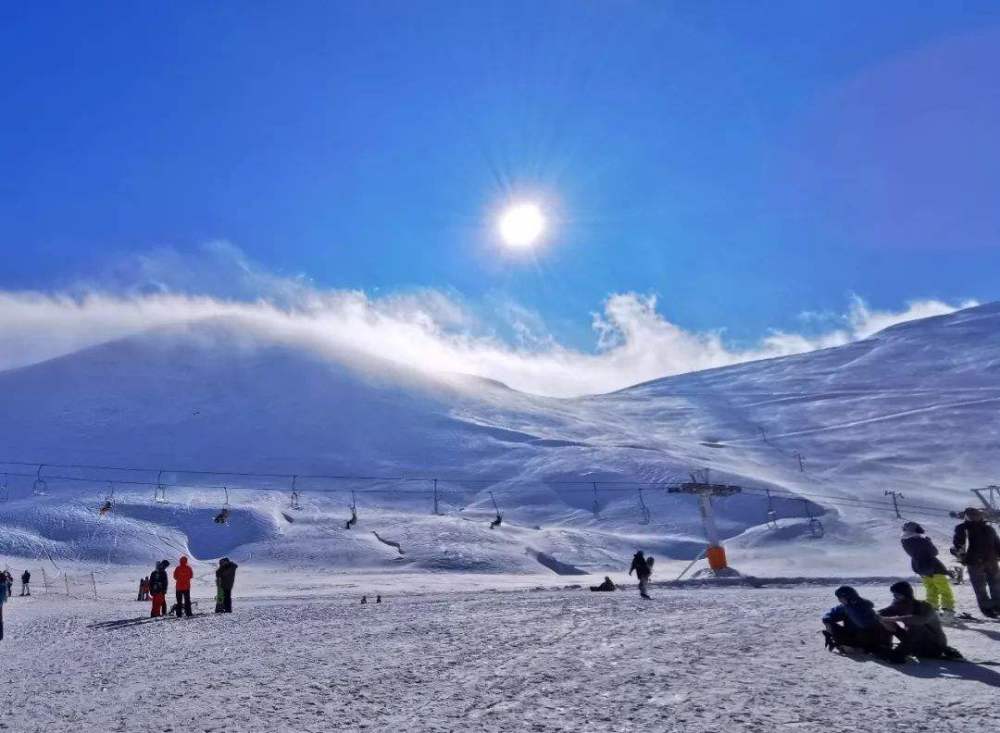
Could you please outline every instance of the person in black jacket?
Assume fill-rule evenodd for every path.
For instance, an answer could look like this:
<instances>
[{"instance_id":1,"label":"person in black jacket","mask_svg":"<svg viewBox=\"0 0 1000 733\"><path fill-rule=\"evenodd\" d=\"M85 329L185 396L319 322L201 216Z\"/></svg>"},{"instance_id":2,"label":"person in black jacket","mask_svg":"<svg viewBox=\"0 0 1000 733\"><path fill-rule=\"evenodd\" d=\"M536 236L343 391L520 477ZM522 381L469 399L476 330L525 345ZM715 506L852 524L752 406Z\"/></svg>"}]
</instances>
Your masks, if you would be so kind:
<instances>
[{"instance_id":1,"label":"person in black jacket","mask_svg":"<svg viewBox=\"0 0 1000 733\"><path fill-rule=\"evenodd\" d=\"M169 565L169 561L163 560L156 564L156 568L151 574L149 578L149 590L152 600L151 617L157 617L162 615L166 615L167 608L165 599L168 588L168 580L166 569Z\"/></svg>"},{"instance_id":2,"label":"person in black jacket","mask_svg":"<svg viewBox=\"0 0 1000 733\"><path fill-rule=\"evenodd\" d=\"M648 582L652 573L651 566L652 558L647 559L641 550L634 555L629 571L629 576L634 571L638 579L640 595L643 599L651 599L647 592Z\"/></svg>"},{"instance_id":3,"label":"person in black jacket","mask_svg":"<svg viewBox=\"0 0 1000 733\"><path fill-rule=\"evenodd\" d=\"M216 571L216 576L222 595L222 612L228 613L232 613L232 594L235 578L235 573L238 565L225 556L219 560L219 566Z\"/></svg>"},{"instance_id":4,"label":"person in black jacket","mask_svg":"<svg viewBox=\"0 0 1000 733\"><path fill-rule=\"evenodd\" d=\"M915 599L912 586L906 581L894 583L890 588L893 598L893 604L879 611L883 626L901 641L893 650L889 660L896 662L904 662L909 655L927 658L950 659L963 659L962 655L956 650L948 646L947 639L938 616L930 604Z\"/></svg>"},{"instance_id":5,"label":"person in black jacket","mask_svg":"<svg viewBox=\"0 0 1000 733\"><path fill-rule=\"evenodd\" d=\"M1000 538L992 527L986 523L982 512L975 508L967 508L964 513L965 521L955 527L952 552L967 567L969 580L973 587L979 607L983 614L992 618L1000 618Z\"/></svg>"},{"instance_id":6,"label":"person in black jacket","mask_svg":"<svg viewBox=\"0 0 1000 733\"><path fill-rule=\"evenodd\" d=\"M616 589L615 585L609 576L605 576L604 581L599 585L590 587L590 591L601 592L615 591Z\"/></svg>"},{"instance_id":7,"label":"person in black jacket","mask_svg":"<svg viewBox=\"0 0 1000 733\"><path fill-rule=\"evenodd\" d=\"M922 526L915 522L909 521L903 525L901 543L904 550L911 558L911 568L922 580L926 593L926 601L940 613L942 620L950 621L954 619L955 602L951 587L947 568L938 558L938 551L934 544L925 534Z\"/></svg>"},{"instance_id":8,"label":"person in black jacket","mask_svg":"<svg viewBox=\"0 0 1000 733\"><path fill-rule=\"evenodd\" d=\"M21 577L22 587L21 596L30 596L30 585L29 585L31 576L30 572L26 569L23 573Z\"/></svg>"}]
</instances>

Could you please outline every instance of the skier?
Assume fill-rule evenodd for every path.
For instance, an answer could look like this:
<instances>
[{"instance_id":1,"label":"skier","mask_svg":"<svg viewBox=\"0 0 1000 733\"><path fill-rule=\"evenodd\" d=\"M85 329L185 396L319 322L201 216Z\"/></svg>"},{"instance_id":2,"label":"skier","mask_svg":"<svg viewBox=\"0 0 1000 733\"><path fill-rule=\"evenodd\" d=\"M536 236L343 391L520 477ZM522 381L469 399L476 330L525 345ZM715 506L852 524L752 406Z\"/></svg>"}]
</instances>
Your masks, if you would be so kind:
<instances>
[{"instance_id":1,"label":"skier","mask_svg":"<svg viewBox=\"0 0 1000 733\"><path fill-rule=\"evenodd\" d=\"M158 617L162 615L166 615L166 605L165 596L168 589L168 580L166 568L170 563L163 559L156 564L156 568L149 577L149 590L152 600L151 617Z\"/></svg>"},{"instance_id":2,"label":"skier","mask_svg":"<svg viewBox=\"0 0 1000 733\"><path fill-rule=\"evenodd\" d=\"M907 656L912 655L917 657L962 660L962 656L958 651L948 646L947 639L936 611L929 603L915 599L912 586L907 581L900 581L890 586L890 591L893 595L893 604L879 611L883 627L899 639L899 643L892 651L889 660L898 663L905 662Z\"/></svg>"},{"instance_id":3,"label":"skier","mask_svg":"<svg viewBox=\"0 0 1000 733\"><path fill-rule=\"evenodd\" d=\"M904 550L910 557L912 570L921 577L926 593L926 601L940 613L942 621L949 622L954 620L955 610L955 603L946 566L937 557L938 551L934 544L926 535L921 525L916 522L908 521L903 525L901 543Z\"/></svg>"},{"instance_id":4,"label":"skier","mask_svg":"<svg viewBox=\"0 0 1000 733\"><path fill-rule=\"evenodd\" d=\"M13 584L14 582L13 577L9 570L5 570L3 580L6 586L7 595L8 599L13 596Z\"/></svg>"},{"instance_id":5,"label":"skier","mask_svg":"<svg viewBox=\"0 0 1000 733\"><path fill-rule=\"evenodd\" d=\"M609 576L605 576L604 581L600 585L596 586L591 586L589 590L596 592L601 592L612 591L616 590L615 584L611 580Z\"/></svg>"},{"instance_id":6,"label":"skier","mask_svg":"<svg viewBox=\"0 0 1000 733\"><path fill-rule=\"evenodd\" d=\"M30 596L30 585L29 585L31 576L30 572L26 569L21 576L22 588L21 592L21 596Z\"/></svg>"},{"instance_id":7,"label":"skier","mask_svg":"<svg viewBox=\"0 0 1000 733\"><path fill-rule=\"evenodd\" d=\"M854 647L873 654L887 654L891 646L891 636L882 626L871 601L862 598L854 588L849 586L841 586L834 592L839 604L823 615L824 633L827 649L832 651L844 647Z\"/></svg>"},{"instance_id":8,"label":"skier","mask_svg":"<svg viewBox=\"0 0 1000 733\"><path fill-rule=\"evenodd\" d=\"M630 577L634 570L638 579L638 584L641 598L649 600L650 598L647 592L648 583L651 575L653 558L646 558L641 550L634 555L629 571Z\"/></svg>"},{"instance_id":9,"label":"skier","mask_svg":"<svg viewBox=\"0 0 1000 733\"><path fill-rule=\"evenodd\" d=\"M177 617L180 618L183 612L187 617L192 617L192 613L190 591L193 572L189 565L187 556L181 556L178 567L174 571L173 575L175 582L176 612Z\"/></svg>"},{"instance_id":10,"label":"skier","mask_svg":"<svg viewBox=\"0 0 1000 733\"><path fill-rule=\"evenodd\" d=\"M963 513L965 521L955 527L952 552L967 567L969 580L974 590L980 610L986 616L992 618L1000 618L1000 538L992 527L986 523L982 511L976 508L968 508Z\"/></svg>"},{"instance_id":11,"label":"skier","mask_svg":"<svg viewBox=\"0 0 1000 733\"><path fill-rule=\"evenodd\" d=\"M363 605L367 604L367 596L365 595L363 595L360 603Z\"/></svg>"},{"instance_id":12,"label":"skier","mask_svg":"<svg viewBox=\"0 0 1000 733\"><path fill-rule=\"evenodd\" d=\"M225 556L219 560L219 566L216 571L216 578L218 579L222 593L222 607L224 613L232 613L232 592L235 579L235 573L238 565Z\"/></svg>"}]
</instances>

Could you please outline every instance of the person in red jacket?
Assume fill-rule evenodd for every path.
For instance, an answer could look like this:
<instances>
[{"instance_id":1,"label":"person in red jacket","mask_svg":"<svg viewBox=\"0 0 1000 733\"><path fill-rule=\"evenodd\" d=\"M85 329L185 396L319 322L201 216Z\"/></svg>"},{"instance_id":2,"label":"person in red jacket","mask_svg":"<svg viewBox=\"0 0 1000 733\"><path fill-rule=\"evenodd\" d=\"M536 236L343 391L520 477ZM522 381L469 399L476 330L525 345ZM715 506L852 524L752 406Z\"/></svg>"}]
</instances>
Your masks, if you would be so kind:
<instances>
[{"instance_id":1,"label":"person in red jacket","mask_svg":"<svg viewBox=\"0 0 1000 733\"><path fill-rule=\"evenodd\" d=\"M188 562L187 556L182 556L178 565L173 574L175 582L176 608L177 618L181 617L182 612L188 617L192 617L191 599L190 595L191 581L193 577L193 572Z\"/></svg>"}]
</instances>

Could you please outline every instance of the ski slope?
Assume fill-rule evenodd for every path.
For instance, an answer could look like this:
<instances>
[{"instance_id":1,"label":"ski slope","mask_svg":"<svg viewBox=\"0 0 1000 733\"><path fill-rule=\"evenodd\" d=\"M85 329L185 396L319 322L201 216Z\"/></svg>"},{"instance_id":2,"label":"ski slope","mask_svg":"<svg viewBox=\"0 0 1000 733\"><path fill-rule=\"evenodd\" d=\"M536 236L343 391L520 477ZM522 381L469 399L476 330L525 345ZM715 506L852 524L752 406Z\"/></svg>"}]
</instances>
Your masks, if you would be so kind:
<instances>
[{"instance_id":1,"label":"ski slope","mask_svg":"<svg viewBox=\"0 0 1000 733\"><path fill-rule=\"evenodd\" d=\"M898 522L886 503L885 489L903 492L903 512L925 523L940 540L952 524L943 511L971 504L969 489L995 482L1000 474L1000 305L992 304L899 325L848 346L657 380L608 395L563 400L524 394L484 378L436 373L263 331L236 318L183 323L79 351L47 362L0 373L0 460L138 467L143 471L44 467L45 496L31 493L37 466L0 465L8 475L6 501L0 504L0 555L110 565L144 563L184 551L201 560L221 557L306 568L542 573L586 571L620 567L638 546L682 565L703 547L699 515L692 499L647 488L641 499L650 514L646 524L636 482L682 481L692 470L708 468L713 480L739 484L751 492L716 502L720 524L736 568L762 573L906 573L897 548ZM771 490L780 528L768 528L766 490ZM298 474L301 509L290 509L291 474ZM210 521L228 499L231 521L222 527ZM103 518L95 511L113 490L115 511ZM819 515L826 534L814 538L807 520ZM156 481L167 484L167 502L152 500ZM343 527L356 501L360 522L350 531ZM432 477L438 477L439 515L433 514ZM491 531L495 497L505 523ZM306 478L316 474L380 478L348 479ZM245 474L203 475L196 468Z\"/></svg>"}]
</instances>

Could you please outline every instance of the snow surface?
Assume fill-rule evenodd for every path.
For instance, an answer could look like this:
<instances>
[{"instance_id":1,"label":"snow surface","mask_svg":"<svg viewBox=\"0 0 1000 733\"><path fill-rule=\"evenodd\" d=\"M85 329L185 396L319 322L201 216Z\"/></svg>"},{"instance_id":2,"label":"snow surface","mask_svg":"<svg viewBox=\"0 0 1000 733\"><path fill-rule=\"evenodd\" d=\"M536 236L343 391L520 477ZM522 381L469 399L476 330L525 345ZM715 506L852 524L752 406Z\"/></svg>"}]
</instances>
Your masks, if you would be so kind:
<instances>
[{"instance_id":1,"label":"snow surface","mask_svg":"<svg viewBox=\"0 0 1000 733\"><path fill-rule=\"evenodd\" d=\"M643 524L636 483L684 479L694 469L711 468L711 477L758 491L716 502L733 565L747 572L775 574L905 574L908 566L898 547L898 521L884 502L886 488L903 492L903 515L922 521L942 546L953 523L945 512L974 503L969 489L997 482L1000 471L1000 304L993 304L892 327L866 340L838 348L658 380L608 395L562 400L522 394L485 379L422 372L417 365L392 364L256 330L238 319L216 319L164 328L0 375L0 460L144 467L148 470L120 471L46 467L47 496L32 496L33 476L10 475L0 513L0 558L48 558L54 568L77 561L99 567L143 563L185 552L200 560L220 557L297 568L526 573L620 568L638 546L662 559L689 560L705 545L694 499L647 489L643 497L652 518ZM383 476L380 480L298 479L303 509L289 509L290 474ZM767 528L764 488L793 494L774 499L781 528ZM168 503L155 503L152 485L163 467L163 482L197 487L168 489ZM229 487L231 522L221 527L210 521L225 501L222 485ZM115 512L101 519L95 511L111 490L106 480L114 479ZM441 517L432 514L430 477L439 477ZM350 531L343 529L355 489L360 523ZM821 514L826 536L813 538L807 520L809 512ZM288 476L204 476L193 468ZM504 526L491 531L492 491L504 514ZM36 468L0 463L0 471L32 474Z\"/></svg>"},{"instance_id":2,"label":"snow surface","mask_svg":"<svg viewBox=\"0 0 1000 733\"><path fill-rule=\"evenodd\" d=\"M136 603L127 573L116 574L114 600L72 600L52 595L15 598L5 607L6 638L0 647L0 731L327 731L331 730L512 731L858 731L977 731L997 728L1000 667L947 662L915 662L899 667L827 653L822 647L818 618L833 602L831 586L653 588L654 601L642 602L634 590L599 594L581 590L428 591L423 578L455 581L472 576L425 574L402 582L395 576L356 574L335 593L317 592L303 573L268 579L238 570L233 615L201 614L209 603L204 579L195 584L199 615L191 619L149 620L148 604ZM972 659L1000 661L1000 624L986 622L948 631L951 643ZM385 604L359 606L361 592L385 594ZM885 585L860 589L875 601L888 601ZM962 607L973 606L967 585L957 588Z\"/></svg>"}]
</instances>

